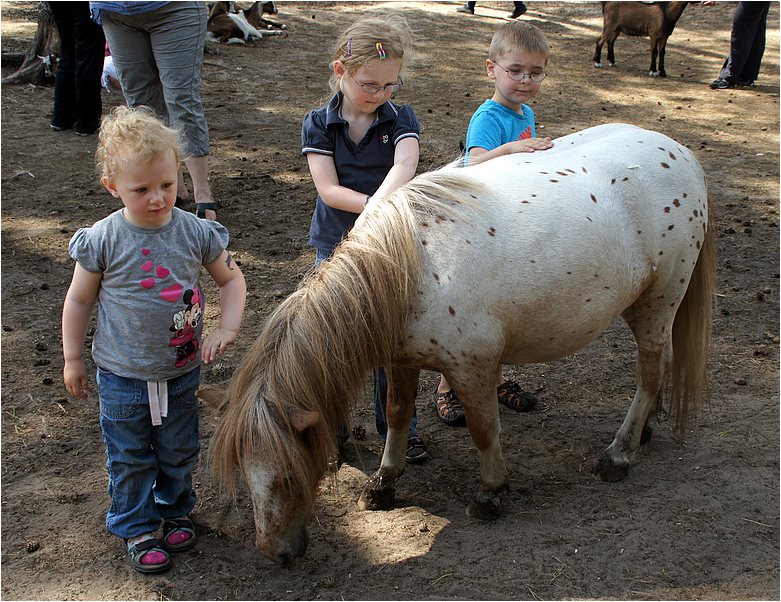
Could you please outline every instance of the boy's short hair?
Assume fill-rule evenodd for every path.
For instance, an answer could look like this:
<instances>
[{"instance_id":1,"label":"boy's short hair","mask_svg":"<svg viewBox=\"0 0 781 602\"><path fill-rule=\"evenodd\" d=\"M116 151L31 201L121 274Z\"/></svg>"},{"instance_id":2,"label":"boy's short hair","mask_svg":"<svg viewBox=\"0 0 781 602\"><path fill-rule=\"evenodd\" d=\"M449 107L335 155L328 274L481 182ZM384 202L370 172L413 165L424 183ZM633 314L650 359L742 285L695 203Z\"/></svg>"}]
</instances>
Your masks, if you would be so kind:
<instances>
[{"instance_id":1,"label":"boy's short hair","mask_svg":"<svg viewBox=\"0 0 781 602\"><path fill-rule=\"evenodd\" d=\"M525 21L509 21L498 28L492 39L489 51L489 59L493 61L513 51L523 50L544 55L547 64L550 54L550 46L544 33L537 27Z\"/></svg>"},{"instance_id":2,"label":"boy's short hair","mask_svg":"<svg viewBox=\"0 0 781 602\"><path fill-rule=\"evenodd\" d=\"M119 163L130 156L139 163L147 163L156 157L172 150L178 165L184 154L181 132L169 127L156 117L153 110L144 106L134 108L119 106L104 117L101 123L98 148L96 154L96 165L101 176L112 180L118 175Z\"/></svg>"}]
</instances>

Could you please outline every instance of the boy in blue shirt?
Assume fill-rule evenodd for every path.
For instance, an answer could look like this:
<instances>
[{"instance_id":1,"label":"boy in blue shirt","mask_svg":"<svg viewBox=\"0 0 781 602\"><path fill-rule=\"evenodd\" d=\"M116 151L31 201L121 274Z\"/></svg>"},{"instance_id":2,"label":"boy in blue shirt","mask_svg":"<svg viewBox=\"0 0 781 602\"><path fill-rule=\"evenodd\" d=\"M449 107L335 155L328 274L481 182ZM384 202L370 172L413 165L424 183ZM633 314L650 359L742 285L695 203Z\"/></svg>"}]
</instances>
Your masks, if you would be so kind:
<instances>
[{"instance_id":1,"label":"boy in blue shirt","mask_svg":"<svg viewBox=\"0 0 781 602\"><path fill-rule=\"evenodd\" d=\"M550 53L550 48L544 33L538 28L526 22L512 21L501 26L493 36L487 61L487 75L495 83L495 94L479 107L470 120L467 137L465 164L474 164L510 153L543 151L553 147L551 138L536 138L534 114L531 108L525 104L540 91ZM535 396L522 390L516 382L503 379L500 364L497 370L497 389L499 402L518 411L529 411L538 403ZM443 375L434 400L440 419L447 424L455 425L465 424L465 416L460 402Z\"/></svg>"}]
</instances>

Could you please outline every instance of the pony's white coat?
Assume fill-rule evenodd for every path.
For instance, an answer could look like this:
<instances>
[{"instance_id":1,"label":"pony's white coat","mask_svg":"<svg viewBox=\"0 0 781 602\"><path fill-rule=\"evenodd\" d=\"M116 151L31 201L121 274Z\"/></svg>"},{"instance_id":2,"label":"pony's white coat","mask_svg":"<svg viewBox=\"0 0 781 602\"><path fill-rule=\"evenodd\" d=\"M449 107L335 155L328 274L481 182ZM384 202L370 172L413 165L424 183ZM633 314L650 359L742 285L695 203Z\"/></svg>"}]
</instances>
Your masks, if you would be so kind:
<instances>
[{"instance_id":1,"label":"pony's white coat","mask_svg":"<svg viewBox=\"0 0 781 602\"><path fill-rule=\"evenodd\" d=\"M689 150L661 135L628 125L604 125L556 140L552 150L527 154L513 154L460 171L486 186L472 224L445 221L420 230L428 252L425 285L415 304L403 353L410 358L426 356L432 368L449 372L462 355L494 358L505 365L547 361L569 354L591 342L648 287L669 289L670 282L679 281L665 304L673 316L684 293L704 235L708 217L704 174Z\"/></svg>"}]
</instances>

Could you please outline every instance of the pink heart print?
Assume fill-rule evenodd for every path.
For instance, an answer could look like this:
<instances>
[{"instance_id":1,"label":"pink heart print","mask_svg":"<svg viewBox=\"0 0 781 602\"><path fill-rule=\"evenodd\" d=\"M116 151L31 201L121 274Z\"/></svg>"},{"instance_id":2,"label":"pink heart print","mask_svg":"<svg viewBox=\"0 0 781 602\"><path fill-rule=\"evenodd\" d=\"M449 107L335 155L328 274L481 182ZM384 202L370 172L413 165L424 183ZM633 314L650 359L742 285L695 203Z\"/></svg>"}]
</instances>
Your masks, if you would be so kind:
<instances>
[{"instance_id":1,"label":"pink heart print","mask_svg":"<svg viewBox=\"0 0 781 602\"><path fill-rule=\"evenodd\" d=\"M176 283L170 287L162 290L160 294L163 299L170 302L176 302L179 298L182 292L182 288L180 284Z\"/></svg>"}]
</instances>

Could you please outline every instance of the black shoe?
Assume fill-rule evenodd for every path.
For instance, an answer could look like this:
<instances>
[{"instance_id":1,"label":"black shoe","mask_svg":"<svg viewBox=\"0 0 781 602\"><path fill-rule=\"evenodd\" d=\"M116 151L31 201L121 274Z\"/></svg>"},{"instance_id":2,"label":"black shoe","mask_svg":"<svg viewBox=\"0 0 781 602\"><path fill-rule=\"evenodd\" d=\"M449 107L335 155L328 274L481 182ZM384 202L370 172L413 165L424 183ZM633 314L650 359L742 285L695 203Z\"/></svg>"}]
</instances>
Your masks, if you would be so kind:
<instances>
[{"instance_id":1,"label":"black shoe","mask_svg":"<svg viewBox=\"0 0 781 602\"><path fill-rule=\"evenodd\" d=\"M70 125L66 126L61 126L52 124L50 126L52 130L57 131L62 131L70 129L74 126Z\"/></svg>"},{"instance_id":2,"label":"black shoe","mask_svg":"<svg viewBox=\"0 0 781 602\"><path fill-rule=\"evenodd\" d=\"M521 7L516 7L512 13L509 17L511 19L515 19L527 12L527 8L524 6L519 6Z\"/></svg>"},{"instance_id":3,"label":"black shoe","mask_svg":"<svg viewBox=\"0 0 781 602\"><path fill-rule=\"evenodd\" d=\"M756 85L754 80L740 80L737 85L743 87L755 87Z\"/></svg>"},{"instance_id":4,"label":"black shoe","mask_svg":"<svg viewBox=\"0 0 781 602\"><path fill-rule=\"evenodd\" d=\"M719 77L710 84L710 89L727 89L732 87L735 85L727 79Z\"/></svg>"},{"instance_id":5,"label":"black shoe","mask_svg":"<svg viewBox=\"0 0 781 602\"><path fill-rule=\"evenodd\" d=\"M408 441L408 448L406 452L406 461L409 463L418 463L428 458L429 456L426 445L420 437L411 437Z\"/></svg>"},{"instance_id":6,"label":"black shoe","mask_svg":"<svg viewBox=\"0 0 781 602\"><path fill-rule=\"evenodd\" d=\"M458 7L457 12L465 13L474 15L474 9L471 8L465 5L466 6Z\"/></svg>"}]
</instances>

